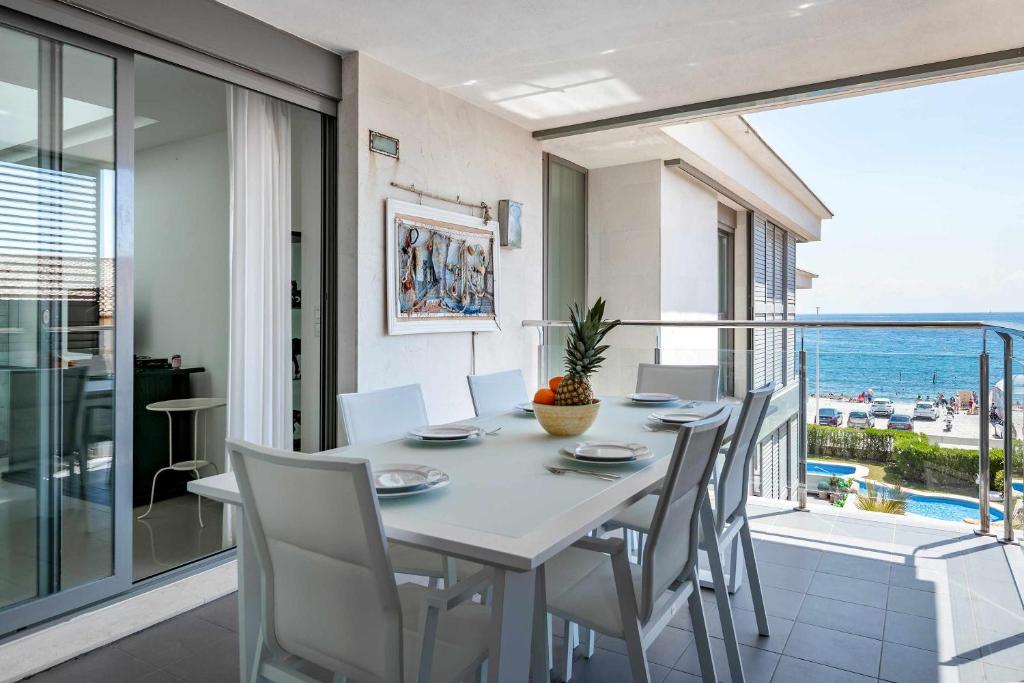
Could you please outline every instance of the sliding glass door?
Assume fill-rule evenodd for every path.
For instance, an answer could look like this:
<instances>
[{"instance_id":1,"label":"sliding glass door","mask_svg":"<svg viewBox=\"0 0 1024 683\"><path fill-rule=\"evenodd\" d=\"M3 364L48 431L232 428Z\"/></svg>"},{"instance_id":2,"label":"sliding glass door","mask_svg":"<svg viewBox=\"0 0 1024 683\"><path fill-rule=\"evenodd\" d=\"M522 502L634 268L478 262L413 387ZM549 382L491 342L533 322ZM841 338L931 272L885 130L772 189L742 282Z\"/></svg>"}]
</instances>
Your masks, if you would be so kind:
<instances>
[{"instance_id":1,"label":"sliding glass door","mask_svg":"<svg viewBox=\"0 0 1024 683\"><path fill-rule=\"evenodd\" d=\"M117 550L118 529L128 510L117 494L119 475L116 467L123 455L114 420L123 382L119 381L118 290L116 279L119 180L117 70L127 67L117 53L90 44L88 48L0 24L0 632L113 594L128 585L126 554Z\"/></svg>"}]
</instances>

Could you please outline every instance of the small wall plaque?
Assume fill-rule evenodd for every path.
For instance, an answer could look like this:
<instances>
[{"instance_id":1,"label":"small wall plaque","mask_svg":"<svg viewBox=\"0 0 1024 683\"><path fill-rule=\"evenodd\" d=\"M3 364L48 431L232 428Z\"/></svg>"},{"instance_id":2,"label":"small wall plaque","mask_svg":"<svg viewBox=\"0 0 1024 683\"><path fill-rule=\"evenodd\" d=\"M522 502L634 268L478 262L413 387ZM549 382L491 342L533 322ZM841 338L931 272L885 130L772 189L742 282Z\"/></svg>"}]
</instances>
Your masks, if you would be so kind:
<instances>
[{"instance_id":1,"label":"small wall plaque","mask_svg":"<svg viewBox=\"0 0 1024 683\"><path fill-rule=\"evenodd\" d=\"M522 203L512 200L499 200L498 209L498 218L501 247L521 248L522 236Z\"/></svg>"},{"instance_id":2,"label":"small wall plaque","mask_svg":"<svg viewBox=\"0 0 1024 683\"><path fill-rule=\"evenodd\" d=\"M369 130L369 146L371 151L397 159L399 158L399 139L388 136L372 130Z\"/></svg>"}]
</instances>

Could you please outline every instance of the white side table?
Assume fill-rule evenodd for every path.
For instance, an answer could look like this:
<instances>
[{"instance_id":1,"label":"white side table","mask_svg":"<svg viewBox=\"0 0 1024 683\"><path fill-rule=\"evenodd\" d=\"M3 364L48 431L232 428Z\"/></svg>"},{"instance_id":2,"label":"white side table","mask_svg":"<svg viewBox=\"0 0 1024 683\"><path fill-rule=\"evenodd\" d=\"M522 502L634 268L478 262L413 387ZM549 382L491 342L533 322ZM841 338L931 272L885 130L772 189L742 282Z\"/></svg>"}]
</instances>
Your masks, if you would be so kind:
<instances>
[{"instance_id":1,"label":"white side table","mask_svg":"<svg viewBox=\"0 0 1024 683\"><path fill-rule=\"evenodd\" d=\"M169 421L168 449L169 453L169 465L160 469L153 475L150 502L146 511L136 519L142 520L151 513L154 502L156 481L160 474L167 471L189 471L199 480L199 470L205 467L212 467L219 473L217 465L205 459L205 437L201 456L199 445L199 415L205 411L225 406L226 400L218 398L188 398L160 401L146 405L147 410L166 413ZM192 459L174 462L174 422L173 417L175 413L191 414L193 429L193 438ZM197 496L197 506L200 526L204 527L201 509L201 496ZM206 424L204 415L204 438Z\"/></svg>"}]
</instances>

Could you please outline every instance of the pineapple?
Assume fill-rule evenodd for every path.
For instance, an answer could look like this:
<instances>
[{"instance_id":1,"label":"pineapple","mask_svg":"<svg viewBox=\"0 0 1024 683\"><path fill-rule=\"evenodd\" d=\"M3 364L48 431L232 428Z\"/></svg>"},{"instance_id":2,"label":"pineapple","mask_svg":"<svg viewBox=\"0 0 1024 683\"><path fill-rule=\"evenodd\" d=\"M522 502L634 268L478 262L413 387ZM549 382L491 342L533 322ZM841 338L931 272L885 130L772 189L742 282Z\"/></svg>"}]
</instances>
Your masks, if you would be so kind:
<instances>
[{"instance_id":1,"label":"pineapple","mask_svg":"<svg viewBox=\"0 0 1024 683\"><path fill-rule=\"evenodd\" d=\"M573 406L588 405L594 401L590 377L600 366L604 359L601 354L610 347L601 343L606 334L622 322L618 320L610 321L603 320L605 301L600 297L585 315L578 303L570 307L571 330L566 341L565 364L566 372L555 393L555 406Z\"/></svg>"}]
</instances>

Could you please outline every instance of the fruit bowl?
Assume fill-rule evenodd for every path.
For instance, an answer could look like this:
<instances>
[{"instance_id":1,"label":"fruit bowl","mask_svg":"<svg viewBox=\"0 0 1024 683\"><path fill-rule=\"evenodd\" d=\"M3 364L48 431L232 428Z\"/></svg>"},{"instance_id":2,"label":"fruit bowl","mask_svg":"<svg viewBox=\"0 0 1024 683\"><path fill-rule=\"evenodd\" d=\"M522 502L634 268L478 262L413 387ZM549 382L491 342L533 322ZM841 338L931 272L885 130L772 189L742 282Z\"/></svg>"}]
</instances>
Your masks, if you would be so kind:
<instances>
[{"instance_id":1,"label":"fruit bowl","mask_svg":"<svg viewBox=\"0 0 1024 683\"><path fill-rule=\"evenodd\" d=\"M600 406L600 401L596 399L590 404L578 406L560 406L533 402L534 415L545 431L554 436L576 436L581 434L591 427L597 416Z\"/></svg>"}]
</instances>

